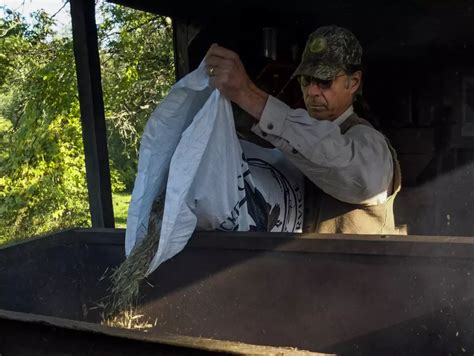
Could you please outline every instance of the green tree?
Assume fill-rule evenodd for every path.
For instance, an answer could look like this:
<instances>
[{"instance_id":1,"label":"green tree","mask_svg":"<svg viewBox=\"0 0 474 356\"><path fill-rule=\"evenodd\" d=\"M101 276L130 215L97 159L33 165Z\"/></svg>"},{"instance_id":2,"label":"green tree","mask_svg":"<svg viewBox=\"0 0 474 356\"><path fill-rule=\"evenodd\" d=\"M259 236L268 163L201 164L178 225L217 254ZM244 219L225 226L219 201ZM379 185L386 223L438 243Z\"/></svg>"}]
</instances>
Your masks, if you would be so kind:
<instances>
[{"instance_id":1,"label":"green tree","mask_svg":"<svg viewBox=\"0 0 474 356\"><path fill-rule=\"evenodd\" d=\"M84 158L72 41L71 37L59 37L53 30L54 19L41 11L34 14L34 24L30 24L18 13L3 6L0 25L0 240L31 236L70 226L88 226L90 222L85 175ZM174 80L173 54L171 21L166 18L108 4L102 4L99 9L104 20L99 29L101 62L113 186L113 191L120 191L132 187L136 171L138 144L145 122L154 108L166 94Z\"/></svg>"},{"instance_id":2,"label":"green tree","mask_svg":"<svg viewBox=\"0 0 474 356\"><path fill-rule=\"evenodd\" d=\"M101 13L104 20L99 28L99 36L101 51L102 72L104 97L109 136L109 152L111 159L111 164L118 172L120 180L124 182L129 192L133 186L137 165L137 158L140 138L147 120L153 110L168 92L175 79L175 75L171 19L157 15L138 11L128 8L104 3L100 8Z\"/></svg>"},{"instance_id":3,"label":"green tree","mask_svg":"<svg viewBox=\"0 0 474 356\"><path fill-rule=\"evenodd\" d=\"M34 22L29 26L19 13L4 8L4 14L0 27L0 47L1 59L6 63L0 81L0 116L6 124L1 136L2 152L0 168L0 239L7 239L30 236L72 225L86 226L89 220L82 142L71 39L54 37L52 29L53 21L49 15L41 11L34 14Z\"/></svg>"}]
</instances>

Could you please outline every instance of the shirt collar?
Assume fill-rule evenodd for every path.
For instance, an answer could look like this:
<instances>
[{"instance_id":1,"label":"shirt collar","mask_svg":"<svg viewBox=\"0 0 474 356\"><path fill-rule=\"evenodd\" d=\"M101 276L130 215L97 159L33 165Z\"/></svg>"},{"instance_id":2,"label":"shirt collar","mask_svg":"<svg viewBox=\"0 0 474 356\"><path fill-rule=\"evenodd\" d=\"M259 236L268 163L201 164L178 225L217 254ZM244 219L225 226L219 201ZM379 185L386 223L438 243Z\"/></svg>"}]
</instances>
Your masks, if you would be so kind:
<instances>
[{"instance_id":1,"label":"shirt collar","mask_svg":"<svg viewBox=\"0 0 474 356\"><path fill-rule=\"evenodd\" d=\"M350 116L354 113L354 110L352 104L348 109L332 122L336 123L334 124L340 125Z\"/></svg>"}]
</instances>

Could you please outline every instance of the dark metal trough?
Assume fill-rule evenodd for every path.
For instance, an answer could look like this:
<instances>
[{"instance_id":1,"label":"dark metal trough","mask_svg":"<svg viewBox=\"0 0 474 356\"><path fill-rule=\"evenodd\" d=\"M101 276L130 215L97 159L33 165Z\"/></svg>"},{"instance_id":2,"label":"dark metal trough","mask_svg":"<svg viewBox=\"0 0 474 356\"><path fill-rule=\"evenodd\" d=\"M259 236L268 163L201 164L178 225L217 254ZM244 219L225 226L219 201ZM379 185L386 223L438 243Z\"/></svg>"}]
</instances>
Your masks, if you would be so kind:
<instances>
[{"instance_id":1,"label":"dark metal trough","mask_svg":"<svg viewBox=\"0 0 474 356\"><path fill-rule=\"evenodd\" d=\"M239 349L237 342L278 347L289 347L325 353L360 354L458 354L474 352L474 243L467 237L311 235L244 233L196 233L184 251L158 268L150 277L142 290L139 310L151 320L157 320L157 326L147 333L109 328L100 325L100 314L95 304L107 293L108 281L100 279L106 269L116 267L124 258L123 245L124 231L88 229L66 231L0 249L0 355L28 354L28 350L37 350L39 354L52 354L52 350L66 354L102 354L106 348L112 354L149 354L154 350L158 353L231 352ZM253 346L240 344L240 353L289 353L288 349L244 349Z\"/></svg>"}]
</instances>

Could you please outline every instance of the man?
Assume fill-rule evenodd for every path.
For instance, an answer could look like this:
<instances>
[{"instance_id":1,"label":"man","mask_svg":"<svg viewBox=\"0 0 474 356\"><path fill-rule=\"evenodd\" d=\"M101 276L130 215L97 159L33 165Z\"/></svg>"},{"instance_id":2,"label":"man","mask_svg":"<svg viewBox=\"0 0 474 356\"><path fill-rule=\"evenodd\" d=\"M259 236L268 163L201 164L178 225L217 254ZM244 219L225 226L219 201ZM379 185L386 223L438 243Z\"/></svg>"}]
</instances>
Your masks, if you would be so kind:
<instances>
[{"instance_id":1,"label":"man","mask_svg":"<svg viewBox=\"0 0 474 356\"><path fill-rule=\"evenodd\" d=\"M284 152L289 160L314 184L307 188L306 196L310 195L312 200L305 202L305 231L325 233L392 234L399 233L394 223L393 208L394 199L400 188L400 171L395 152L383 135L354 113L352 104L356 95L360 91L362 78L361 65L362 49L357 39L349 30L335 26L320 27L309 36L301 61L293 76L299 80L307 111L300 109L292 109L282 102L259 89L249 78L237 54L215 44L210 47L205 59L210 79L210 84L252 116L257 121L252 131Z\"/></svg>"}]
</instances>

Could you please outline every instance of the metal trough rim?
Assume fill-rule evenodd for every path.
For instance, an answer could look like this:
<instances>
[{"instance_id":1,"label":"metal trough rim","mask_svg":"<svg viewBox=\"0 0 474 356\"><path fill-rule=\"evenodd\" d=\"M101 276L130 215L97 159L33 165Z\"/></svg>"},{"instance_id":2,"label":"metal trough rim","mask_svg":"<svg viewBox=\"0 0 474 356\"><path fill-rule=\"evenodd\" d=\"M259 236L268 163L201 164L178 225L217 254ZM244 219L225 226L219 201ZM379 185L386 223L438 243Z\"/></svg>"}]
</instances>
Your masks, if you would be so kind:
<instances>
[{"instance_id":1,"label":"metal trough rim","mask_svg":"<svg viewBox=\"0 0 474 356\"><path fill-rule=\"evenodd\" d=\"M412 257L447 258L474 258L474 237L468 236L447 236L413 235L404 236L394 235L367 235L296 233L228 232L210 231L196 231L185 248L221 249L281 252L332 254L369 255ZM99 228L71 228L22 241L5 244L0 247L0 252L20 248L24 250L48 248L60 244L69 244L86 243L90 245L102 244L124 245L125 229Z\"/></svg>"},{"instance_id":2,"label":"metal trough rim","mask_svg":"<svg viewBox=\"0 0 474 356\"><path fill-rule=\"evenodd\" d=\"M136 341L189 348L206 351L236 354L269 355L331 355L324 353L317 353L289 347L282 347L264 346L245 343L206 338L201 338L174 334L166 333L150 335L141 331L117 328L87 322L27 313L17 312L0 309L0 319L47 326L70 330L79 331L87 333L98 334Z\"/></svg>"}]
</instances>

